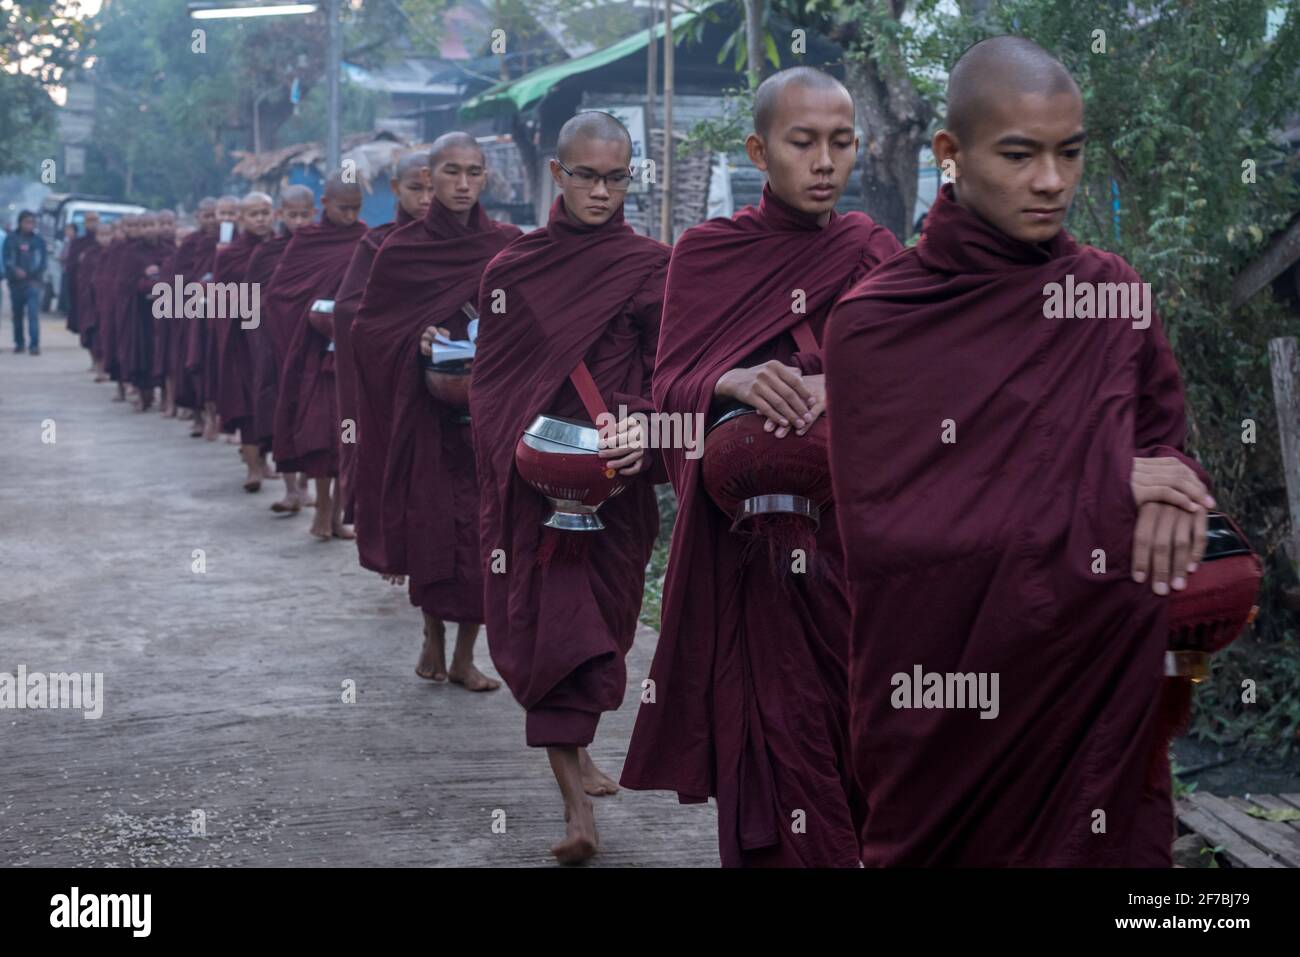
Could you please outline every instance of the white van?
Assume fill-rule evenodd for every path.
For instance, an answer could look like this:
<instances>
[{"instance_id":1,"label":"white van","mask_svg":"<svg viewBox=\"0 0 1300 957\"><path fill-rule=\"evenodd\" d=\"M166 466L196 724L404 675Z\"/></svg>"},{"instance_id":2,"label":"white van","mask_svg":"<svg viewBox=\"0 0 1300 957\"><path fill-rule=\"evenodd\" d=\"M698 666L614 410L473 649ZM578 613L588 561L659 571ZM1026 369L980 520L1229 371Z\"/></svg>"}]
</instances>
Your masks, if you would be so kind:
<instances>
[{"instance_id":1,"label":"white van","mask_svg":"<svg viewBox=\"0 0 1300 957\"><path fill-rule=\"evenodd\" d=\"M80 194L60 194L50 193L42 201L38 229L46 241L48 255L47 280L43 308L49 309L53 298L60 293L62 285L62 265L60 257L64 241L64 227L70 223L76 226L78 235L84 235L85 214L92 210L98 213L101 224L110 224L125 215L144 213L146 208L139 205L114 202L106 198ZM65 304L59 303L60 310L65 309Z\"/></svg>"}]
</instances>

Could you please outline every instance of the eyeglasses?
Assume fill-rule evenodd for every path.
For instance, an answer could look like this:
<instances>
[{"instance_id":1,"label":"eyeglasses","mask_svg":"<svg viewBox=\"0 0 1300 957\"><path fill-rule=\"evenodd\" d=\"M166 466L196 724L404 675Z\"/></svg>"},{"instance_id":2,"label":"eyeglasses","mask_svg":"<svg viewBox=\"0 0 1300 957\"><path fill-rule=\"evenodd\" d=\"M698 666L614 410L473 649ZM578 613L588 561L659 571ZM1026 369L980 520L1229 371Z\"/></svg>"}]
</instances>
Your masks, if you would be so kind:
<instances>
[{"instance_id":1,"label":"eyeglasses","mask_svg":"<svg viewBox=\"0 0 1300 957\"><path fill-rule=\"evenodd\" d=\"M606 174L598 174L586 170L574 171L569 169L557 159L557 163L563 171L573 178L575 186L581 189L593 189L597 183L603 181L607 188L612 191L625 191L629 189L632 181L630 173L625 170L620 170Z\"/></svg>"}]
</instances>

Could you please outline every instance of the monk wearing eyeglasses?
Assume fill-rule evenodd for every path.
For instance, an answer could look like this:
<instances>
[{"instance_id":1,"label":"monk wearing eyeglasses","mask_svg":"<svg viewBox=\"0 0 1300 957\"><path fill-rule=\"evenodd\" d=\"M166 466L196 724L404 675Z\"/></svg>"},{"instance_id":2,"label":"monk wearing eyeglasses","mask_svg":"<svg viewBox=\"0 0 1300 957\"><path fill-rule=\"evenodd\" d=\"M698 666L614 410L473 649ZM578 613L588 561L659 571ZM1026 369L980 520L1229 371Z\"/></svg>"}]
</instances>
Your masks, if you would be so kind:
<instances>
[{"instance_id":1,"label":"monk wearing eyeglasses","mask_svg":"<svg viewBox=\"0 0 1300 957\"><path fill-rule=\"evenodd\" d=\"M484 567L487 636L492 659L524 711L527 745L546 750L563 799L566 834L551 850L560 863L579 863L597 853L598 838L590 795L612 795L618 788L587 755L602 713L620 707L627 682L624 658L632 644L643 594L645 571L659 526L654 483L666 480L660 456L644 447L645 436L625 416L604 434L612 444L599 450L607 468L624 476L628 486L600 507L601 531L566 531L542 526L550 510L547 500L518 475L513 456L524 429L540 414L593 421L569 376L582 361L609 412L652 412L650 391L669 248L635 232L622 218L633 148L627 130L610 114L592 110L576 115L561 128L550 173L560 191L545 227L515 240L491 261L483 276L478 305L481 321L470 398L481 499L480 545Z\"/></svg>"}]
</instances>

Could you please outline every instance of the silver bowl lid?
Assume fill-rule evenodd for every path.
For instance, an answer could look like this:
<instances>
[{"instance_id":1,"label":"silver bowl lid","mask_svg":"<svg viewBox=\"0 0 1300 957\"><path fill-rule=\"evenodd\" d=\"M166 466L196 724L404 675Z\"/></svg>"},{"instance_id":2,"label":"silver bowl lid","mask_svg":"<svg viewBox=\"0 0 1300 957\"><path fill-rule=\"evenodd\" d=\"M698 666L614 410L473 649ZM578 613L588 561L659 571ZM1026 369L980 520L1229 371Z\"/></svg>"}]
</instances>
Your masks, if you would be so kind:
<instances>
[{"instance_id":1,"label":"silver bowl lid","mask_svg":"<svg viewBox=\"0 0 1300 957\"><path fill-rule=\"evenodd\" d=\"M540 451L598 453L599 431L590 423L579 420L542 414L536 417L525 430L525 440L529 446Z\"/></svg>"}]
</instances>

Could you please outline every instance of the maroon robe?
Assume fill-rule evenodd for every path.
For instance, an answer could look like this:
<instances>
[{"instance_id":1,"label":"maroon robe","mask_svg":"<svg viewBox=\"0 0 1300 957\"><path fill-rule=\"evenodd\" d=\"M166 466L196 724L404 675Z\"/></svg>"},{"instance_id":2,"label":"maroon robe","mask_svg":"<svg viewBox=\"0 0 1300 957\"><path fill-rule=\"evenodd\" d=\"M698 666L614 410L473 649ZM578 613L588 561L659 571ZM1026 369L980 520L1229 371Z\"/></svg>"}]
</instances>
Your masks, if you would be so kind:
<instances>
[{"instance_id":1,"label":"maroon robe","mask_svg":"<svg viewBox=\"0 0 1300 957\"><path fill-rule=\"evenodd\" d=\"M92 354L101 367L107 372L113 340L110 331L113 308L116 301L115 291L118 264L121 260L126 244L126 239L115 239L101 252L93 280L93 293L95 305L95 331L92 347Z\"/></svg>"},{"instance_id":2,"label":"maroon robe","mask_svg":"<svg viewBox=\"0 0 1300 957\"><path fill-rule=\"evenodd\" d=\"M252 427L252 358L248 341L249 330L243 329L243 319L235 314L224 319L216 318L210 320L210 327L214 332L217 368L217 385L215 397L221 421L221 431L231 434L240 431L242 444L257 444ZM217 252L214 265L214 283L244 284L251 256L266 238L242 231L231 243Z\"/></svg>"},{"instance_id":3,"label":"maroon robe","mask_svg":"<svg viewBox=\"0 0 1300 957\"><path fill-rule=\"evenodd\" d=\"M202 346L205 332L203 317L177 317L172 333L169 361L176 393L176 405L197 411L202 409L205 401L201 371ZM187 237L178 250L175 273L181 275L183 287L192 282L202 282L205 275L210 271L219 236L215 229L211 232L199 230Z\"/></svg>"},{"instance_id":4,"label":"maroon robe","mask_svg":"<svg viewBox=\"0 0 1300 957\"><path fill-rule=\"evenodd\" d=\"M458 421L458 411L435 400L425 388L419 340L428 325L445 325L455 338L466 338L468 321L460 306L476 303L480 279L488 262L521 232L515 227L494 222L476 204L466 226L436 200L424 218L398 228L386 239L375 259L349 337L356 379L354 392L358 443L355 472L355 523L360 563L374 572L407 575L411 603L447 622L482 623L483 588L478 535L479 489L470 427Z\"/></svg>"},{"instance_id":5,"label":"maroon robe","mask_svg":"<svg viewBox=\"0 0 1300 957\"><path fill-rule=\"evenodd\" d=\"M162 266L169 257L167 247L160 241L145 243L141 258L142 263L136 281L136 289L129 318L127 337L122 350L123 360L126 364L125 379L143 391L152 390L159 382L155 374L154 352L155 342L155 319L153 315L154 299L151 295L152 288L163 278ZM158 267L158 273L152 277L146 274L149 266Z\"/></svg>"},{"instance_id":6,"label":"maroon robe","mask_svg":"<svg viewBox=\"0 0 1300 957\"><path fill-rule=\"evenodd\" d=\"M147 266L155 260L156 245L140 237L123 241L123 249L115 266L115 276L111 292L112 304L109 314L108 333L105 349L108 374L119 383L132 382L134 370L134 352L139 301L139 283Z\"/></svg>"},{"instance_id":7,"label":"maroon robe","mask_svg":"<svg viewBox=\"0 0 1300 957\"><path fill-rule=\"evenodd\" d=\"M134 240L129 240L119 265L116 292L118 303L113 315L114 333L114 378L124 383L133 382L134 372L134 354L139 297L139 284L148 265L156 262L154 244L141 237Z\"/></svg>"},{"instance_id":8,"label":"maroon robe","mask_svg":"<svg viewBox=\"0 0 1300 957\"><path fill-rule=\"evenodd\" d=\"M661 632L651 672L657 700L641 704L621 782L632 789L674 789L685 803L717 797L720 852L723 865L857 866L855 801L848 747L847 657L850 618L833 510L824 510L806 574L778 573L765 562L744 560L745 540L730 531L731 518L714 504L701 484L701 461L673 448L666 452L679 503L663 595ZM733 219L715 219L688 230L674 247L654 388L655 405L664 412L715 417L714 384L727 371L776 359L812 375L822 372L820 352L798 352L791 331L804 318L818 336L834 302L871 268L900 249L894 236L862 213L833 214L826 227L780 200L765 185L760 206L743 208ZM804 292L806 313L792 309L796 289ZM795 831L796 811L804 811L804 832Z\"/></svg>"},{"instance_id":9,"label":"maroon robe","mask_svg":"<svg viewBox=\"0 0 1300 957\"><path fill-rule=\"evenodd\" d=\"M252 381L250 400L252 404L252 439L264 453L270 451L278 381L278 368L266 322L267 311L272 277L293 235L289 231L281 227L275 234L257 246L250 258L245 279L258 289L262 320L257 329L247 330L246 341L249 350Z\"/></svg>"},{"instance_id":10,"label":"maroon robe","mask_svg":"<svg viewBox=\"0 0 1300 957\"><path fill-rule=\"evenodd\" d=\"M168 353L173 332L177 324L173 319L154 316L152 323L153 337L152 360L152 375L156 383L163 385L169 373L168 364ZM166 283L174 288L177 261L179 248L173 241L170 245L165 244L165 250L157 281ZM173 303L172 308L174 312L178 304Z\"/></svg>"},{"instance_id":11,"label":"maroon robe","mask_svg":"<svg viewBox=\"0 0 1300 957\"><path fill-rule=\"evenodd\" d=\"M1141 330L1128 319L1052 319L1044 313L1050 283L1138 282L1138 275L1120 257L1078 244L1064 231L1044 245L1013 240L956 203L947 185L930 211L921 241L865 280L835 308L827 338L832 470L854 609L850 677L854 766L870 807L862 833L862 858L867 866L1170 866L1174 826L1165 740L1158 732L1168 601L1129 577L1136 513L1130 479L1134 456L1176 456L1204 475L1183 453L1184 403L1178 370L1156 316ZM918 667L925 673L998 675L999 713L990 721L975 707L918 708L895 675L911 678ZM1096 570L1096 548L1105 551L1105 571ZM1093 828L1104 811L1104 833Z\"/></svg>"},{"instance_id":12,"label":"maroon robe","mask_svg":"<svg viewBox=\"0 0 1300 957\"><path fill-rule=\"evenodd\" d=\"M93 248L97 247L96 234L88 231L75 237L69 245L67 255L64 262L64 271L66 278L66 288L68 292L68 302L63 304L67 314L67 328L74 333L81 333L81 320L79 314L78 295L80 288L78 280L81 268L81 262L86 252Z\"/></svg>"},{"instance_id":13,"label":"maroon robe","mask_svg":"<svg viewBox=\"0 0 1300 957\"><path fill-rule=\"evenodd\" d=\"M334 370L334 352L329 350L331 340L316 330L307 319L310 305L315 299L333 299L356 246L368 228L361 220L347 227L336 226L323 215L319 222L300 228L277 266L263 322L269 322L269 337L282 356L273 425L273 454L281 471L300 472L313 479L337 475L340 438Z\"/></svg>"},{"instance_id":14,"label":"maroon robe","mask_svg":"<svg viewBox=\"0 0 1300 957\"><path fill-rule=\"evenodd\" d=\"M78 312L78 331L81 345L85 348L93 350L93 345L97 319L94 296L94 281L103 249L97 241L85 250L81 256L77 270L75 299Z\"/></svg>"},{"instance_id":15,"label":"maroon robe","mask_svg":"<svg viewBox=\"0 0 1300 957\"><path fill-rule=\"evenodd\" d=\"M481 318L470 405L481 494L480 544L483 566L490 569L496 549L504 551L505 571L484 573L487 638L494 663L526 713L526 742L531 746L585 746L592 741L601 712L618 709L626 687L625 656L632 643L642 600L645 570L659 526L654 483L665 479L658 450L646 450L646 468L600 509L603 531L583 533L542 528L551 507L544 497L519 477L514 466L515 447L526 425L539 414L546 413L591 421L568 377L583 358L610 412L652 412L649 396L669 247L636 233L625 223L621 207L608 222L594 228L568 217L561 194L553 203L547 226L518 239L492 260L482 278L478 308Z\"/></svg>"},{"instance_id":16,"label":"maroon robe","mask_svg":"<svg viewBox=\"0 0 1300 957\"><path fill-rule=\"evenodd\" d=\"M343 520L350 525L354 520L353 512L354 496L353 488L357 442L355 433L357 421L356 378L351 339L352 325L366 287L373 262L382 244L393 231L415 220L399 204L396 221L370 228L358 243L336 295L334 316L335 346L335 368L338 410L341 429L351 422L352 441L340 442L339 491L343 501Z\"/></svg>"},{"instance_id":17,"label":"maroon robe","mask_svg":"<svg viewBox=\"0 0 1300 957\"><path fill-rule=\"evenodd\" d=\"M213 234L210 243L201 244L194 266L193 280L205 283L205 303L202 316L185 321L186 336L184 346L184 372L197 403L195 408L201 408L209 402L215 402L215 378L211 368L213 359L211 341L215 335L214 321L207 316L206 283L211 281L218 248L219 234Z\"/></svg>"}]
</instances>

